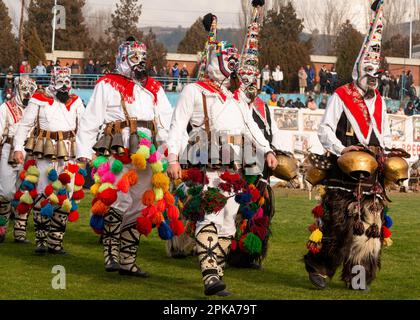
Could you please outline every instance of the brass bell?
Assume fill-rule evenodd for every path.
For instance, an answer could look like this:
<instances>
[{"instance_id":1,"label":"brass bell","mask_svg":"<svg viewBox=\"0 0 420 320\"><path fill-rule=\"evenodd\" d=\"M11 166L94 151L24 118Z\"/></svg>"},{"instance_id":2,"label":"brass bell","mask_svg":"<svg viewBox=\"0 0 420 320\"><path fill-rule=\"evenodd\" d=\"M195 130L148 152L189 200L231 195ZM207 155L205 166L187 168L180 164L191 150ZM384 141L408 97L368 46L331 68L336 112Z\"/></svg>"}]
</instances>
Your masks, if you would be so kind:
<instances>
[{"instance_id":1,"label":"brass bell","mask_svg":"<svg viewBox=\"0 0 420 320\"><path fill-rule=\"evenodd\" d=\"M140 143L139 137L137 133L131 133L129 139L129 150L130 154L132 154L136 153L139 147L139 143Z\"/></svg>"},{"instance_id":2,"label":"brass bell","mask_svg":"<svg viewBox=\"0 0 420 320\"><path fill-rule=\"evenodd\" d=\"M76 157L76 142L74 138L71 140L70 153L69 158L71 159L75 159Z\"/></svg>"},{"instance_id":3,"label":"brass bell","mask_svg":"<svg viewBox=\"0 0 420 320\"><path fill-rule=\"evenodd\" d=\"M401 185L404 180L408 179L408 175L409 167L407 161L400 157L390 157L385 161L384 168L384 172L385 180L396 184Z\"/></svg>"},{"instance_id":4,"label":"brass bell","mask_svg":"<svg viewBox=\"0 0 420 320\"><path fill-rule=\"evenodd\" d=\"M65 143L63 140L59 140L57 143L57 151L56 156L57 154L57 159L64 159L62 160L67 161L69 160L69 156L67 148Z\"/></svg>"},{"instance_id":5,"label":"brass bell","mask_svg":"<svg viewBox=\"0 0 420 320\"><path fill-rule=\"evenodd\" d=\"M337 162L339 167L344 173L353 178L357 180L361 180L369 178L370 176L374 174L378 166L376 159L370 154L366 152L362 151L352 151L346 153L338 158Z\"/></svg>"},{"instance_id":6,"label":"brass bell","mask_svg":"<svg viewBox=\"0 0 420 320\"><path fill-rule=\"evenodd\" d=\"M17 165L17 164L14 158L14 149L15 148L11 147L8 159L8 164L13 167L16 167Z\"/></svg>"},{"instance_id":7,"label":"brass bell","mask_svg":"<svg viewBox=\"0 0 420 320\"><path fill-rule=\"evenodd\" d=\"M312 186L318 185L320 183L326 178L327 172L326 170L319 169L313 166L309 166L311 167L308 167L305 173L305 180L309 182Z\"/></svg>"},{"instance_id":8,"label":"brass bell","mask_svg":"<svg viewBox=\"0 0 420 320\"><path fill-rule=\"evenodd\" d=\"M112 139L111 150L119 155L123 155L124 153L124 146L122 137L121 133L115 133ZM122 149L122 154L120 153L121 151Z\"/></svg>"},{"instance_id":9,"label":"brass bell","mask_svg":"<svg viewBox=\"0 0 420 320\"><path fill-rule=\"evenodd\" d=\"M30 136L27 140L24 149L28 155L32 155L35 145L35 137L33 136Z\"/></svg>"},{"instance_id":10,"label":"brass bell","mask_svg":"<svg viewBox=\"0 0 420 320\"><path fill-rule=\"evenodd\" d=\"M93 147L93 149L96 153L98 155L103 155L103 152L105 148L105 136L102 136L95 144Z\"/></svg>"},{"instance_id":11,"label":"brass bell","mask_svg":"<svg viewBox=\"0 0 420 320\"><path fill-rule=\"evenodd\" d=\"M277 157L278 165L275 170L274 168L273 174L276 178L288 181L292 180L297 177L298 171L297 173L298 168L293 158L284 154L279 154L275 156Z\"/></svg>"},{"instance_id":12,"label":"brass bell","mask_svg":"<svg viewBox=\"0 0 420 320\"><path fill-rule=\"evenodd\" d=\"M32 154L39 159L42 159L44 152L44 137L43 139L40 135L37 140L34 148Z\"/></svg>"},{"instance_id":13,"label":"brass bell","mask_svg":"<svg viewBox=\"0 0 420 320\"><path fill-rule=\"evenodd\" d=\"M55 148L53 143L51 139L47 138L45 139L44 148L44 157L49 159L53 157L55 154Z\"/></svg>"}]
</instances>

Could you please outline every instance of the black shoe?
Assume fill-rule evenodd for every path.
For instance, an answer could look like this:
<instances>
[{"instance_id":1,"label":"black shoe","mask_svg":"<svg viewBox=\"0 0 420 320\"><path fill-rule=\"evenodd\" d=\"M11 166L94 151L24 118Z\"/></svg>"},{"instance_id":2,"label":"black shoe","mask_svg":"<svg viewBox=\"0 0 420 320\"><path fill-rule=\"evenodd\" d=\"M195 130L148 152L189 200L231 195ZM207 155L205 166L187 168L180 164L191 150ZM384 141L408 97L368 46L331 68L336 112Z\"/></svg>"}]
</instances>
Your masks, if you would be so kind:
<instances>
[{"instance_id":1,"label":"black shoe","mask_svg":"<svg viewBox=\"0 0 420 320\"><path fill-rule=\"evenodd\" d=\"M46 246L42 245L38 246L37 246L35 250L35 253L41 255L48 253L46 252L48 251Z\"/></svg>"},{"instance_id":2,"label":"black shoe","mask_svg":"<svg viewBox=\"0 0 420 320\"><path fill-rule=\"evenodd\" d=\"M108 272L115 272L120 270L120 266L119 265L116 261L112 260L107 264L105 266L105 271Z\"/></svg>"},{"instance_id":3,"label":"black shoe","mask_svg":"<svg viewBox=\"0 0 420 320\"><path fill-rule=\"evenodd\" d=\"M261 270L262 268L262 266L256 262L251 262L250 264L250 268L252 269Z\"/></svg>"},{"instance_id":4,"label":"black shoe","mask_svg":"<svg viewBox=\"0 0 420 320\"><path fill-rule=\"evenodd\" d=\"M66 255L67 253L64 249L56 250L49 248L48 249L48 253L55 255Z\"/></svg>"},{"instance_id":5,"label":"black shoe","mask_svg":"<svg viewBox=\"0 0 420 320\"><path fill-rule=\"evenodd\" d=\"M222 280L215 280L210 283L204 285L204 292L206 296L216 295L218 293L224 290L225 290L226 286Z\"/></svg>"},{"instance_id":6,"label":"black shoe","mask_svg":"<svg viewBox=\"0 0 420 320\"><path fill-rule=\"evenodd\" d=\"M14 242L18 244L30 244L30 241L26 239L14 239Z\"/></svg>"},{"instance_id":7,"label":"black shoe","mask_svg":"<svg viewBox=\"0 0 420 320\"><path fill-rule=\"evenodd\" d=\"M226 290L223 290L218 292L214 295L221 297L228 297L233 295L232 293Z\"/></svg>"},{"instance_id":8,"label":"black shoe","mask_svg":"<svg viewBox=\"0 0 420 320\"><path fill-rule=\"evenodd\" d=\"M5 241L6 235L1 235L0 238L0 243L3 243Z\"/></svg>"},{"instance_id":9,"label":"black shoe","mask_svg":"<svg viewBox=\"0 0 420 320\"><path fill-rule=\"evenodd\" d=\"M120 275L126 276L130 276L144 278L149 278L150 276L147 272L143 272L139 267L138 270L134 272L128 271L130 270L125 270L120 268L118 271Z\"/></svg>"},{"instance_id":10,"label":"black shoe","mask_svg":"<svg viewBox=\"0 0 420 320\"><path fill-rule=\"evenodd\" d=\"M318 289L322 290L326 288L326 282L325 280L326 278L327 277L317 273L309 273L309 278L312 284Z\"/></svg>"}]
</instances>

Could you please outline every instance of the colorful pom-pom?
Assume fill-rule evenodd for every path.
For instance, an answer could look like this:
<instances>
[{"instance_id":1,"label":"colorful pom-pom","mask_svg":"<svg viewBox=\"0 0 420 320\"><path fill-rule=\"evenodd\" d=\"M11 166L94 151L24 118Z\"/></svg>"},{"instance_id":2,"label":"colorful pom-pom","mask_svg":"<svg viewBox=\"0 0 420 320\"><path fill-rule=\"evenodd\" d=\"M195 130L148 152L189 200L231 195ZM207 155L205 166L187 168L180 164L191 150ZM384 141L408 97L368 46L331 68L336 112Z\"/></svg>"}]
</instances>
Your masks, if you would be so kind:
<instances>
[{"instance_id":1,"label":"colorful pom-pom","mask_svg":"<svg viewBox=\"0 0 420 320\"><path fill-rule=\"evenodd\" d=\"M54 190L59 190L63 188L63 187L62 183L58 180L57 180L53 182L52 185Z\"/></svg>"},{"instance_id":2,"label":"colorful pom-pom","mask_svg":"<svg viewBox=\"0 0 420 320\"><path fill-rule=\"evenodd\" d=\"M101 179L103 175L109 172L111 167L109 162L104 162L106 163L103 163L98 167L97 172L101 177Z\"/></svg>"},{"instance_id":3,"label":"colorful pom-pom","mask_svg":"<svg viewBox=\"0 0 420 320\"><path fill-rule=\"evenodd\" d=\"M179 210L176 206L172 205L173 206L169 206L167 211L167 215L170 220L170 221L174 221L179 219L180 214Z\"/></svg>"},{"instance_id":4,"label":"colorful pom-pom","mask_svg":"<svg viewBox=\"0 0 420 320\"><path fill-rule=\"evenodd\" d=\"M383 234L383 238L390 238L392 235L392 231L391 233L390 229L385 226L382 227Z\"/></svg>"},{"instance_id":5,"label":"colorful pom-pom","mask_svg":"<svg viewBox=\"0 0 420 320\"><path fill-rule=\"evenodd\" d=\"M37 176L27 175L26 174L25 180L30 182L31 183L35 184L38 183L39 179Z\"/></svg>"},{"instance_id":6,"label":"colorful pom-pom","mask_svg":"<svg viewBox=\"0 0 420 320\"><path fill-rule=\"evenodd\" d=\"M107 162L109 160L104 156L100 156L96 158L92 163L93 167L97 169L98 169L101 164L102 166L102 164Z\"/></svg>"},{"instance_id":7,"label":"colorful pom-pom","mask_svg":"<svg viewBox=\"0 0 420 320\"><path fill-rule=\"evenodd\" d=\"M52 218L51 217L53 216L54 210L53 206L49 203L47 205L41 208L40 212L41 216L46 217Z\"/></svg>"},{"instance_id":8,"label":"colorful pom-pom","mask_svg":"<svg viewBox=\"0 0 420 320\"><path fill-rule=\"evenodd\" d=\"M23 195L20 198L20 200L22 203L30 205L33 204L33 199L30 195L28 191L25 191Z\"/></svg>"},{"instance_id":9,"label":"colorful pom-pom","mask_svg":"<svg viewBox=\"0 0 420 320\"><path fill-rule=\"evenodd\" d=\"M114 174L118 174L123 170L123 166L124 166L122 162L119 160L114 160L114 161L112 165L111 170Z\"/></svg>"},{"instance_id":10,"label":"colorful pom-pom","mask_svg":"<svg viewBox=\"0 0 420 320\"><path fill-rule=\"evenodd\" d=\"M138 183L138 177L137 173L133 170L131 170L124 175L128 180L131 187L135 185Z\"/></svg>"},{"instance_id":11,"label":"colorful pom-pom","mask_svg":"<svg viewBox=\"0 0 420 320\"><path fill-rule=\"evenodd\" d=\"M75 222L79 219L79 215L78 211L74 211L70 212L70 213L68 217L68 221L71 222Z\"/></svg>"},{"instance_id":12,"label":"colorful pom-pom","mask_svg":"<svg viewBox=\"0 0 420 320\"><path fill-rule=\"evenodd\" d=\"M20 188L22 190L26 190L30 191L34 189L35 189L35 185L32 183L28 181L24 180L21 185Z\"/></svg>"},{"instance_id":13,"label":"colorful pom-pom","mask_svg":"<svg viewBox=\"0 0 420 320\"><path fill-rule=\"evenodd\" d=\"M108 208L102 201L98 200L94 203L94 204L91 209L92 214L97 215L103 215L107 213L108 209Z\"/></svg>"},{"instance_id":14,"label":"colorful pom-pom","mask_svg":"<svg viewBox=\"0 0 420 320\"><path fill-rule=\"evenodd\" d=\"M33 189L33 190L29 192L29 193L33 200L34 199L38 196L38 193L36 189Z\"/></svg>"},{"instance_id":15,"label":"colorful pom-pom","mask_svg":"<svg viewBox=\"0 0 420 320\"><path fill-rule=\"evenodd\" d=\"M153 163L150 164L151 169L154 174L159 173L164 171L162 162L160 161Z\"/></svg>"},{"instance_id":16,"label":"colorful pom-pom","mask_svg":"<svg viewBox=\"0 0 420 320\"><path fill-rule=\"evenodd\" d=\"M81 190L73 192L72 199L77 200L81 200L83 199L85 195L84 196L84 191L82 188Z\"/></svg>"},{"instance_id":17,"label":"colorful pom-pom","mask_svg":"<svg viewBox=\"0 0 420 320\"><path fill-rule=\"evenodd\" d=\"M169 188L170 181L168 176L163 173L157 173L152 176L152 185L156 188L160 188L165 190Z\"/></svg>"},{"instance_id":18,"label":"colorful pom-pom","mask_svg":"<svg viewBox=\"0 0 420 320\"><path fill-rule=\"evenodd\" d=\"M104 227L104 219L102 216L98 215L92 215L90 219L90 225L95 231L95 232L100 234L102 231Z\"/></svg>"},{"instance_id":19,"label":"colorful pom-pom","mask_svg":"<svg viewBox=\"0 0 420 320\"><path fill-rule=\"evenodd\" d=\"M99 191L100 183L97 183L93 184L90 188L90 190L93 195L97 195Z\"/></svg>"},{"instance_id":20,"label":"colorful pom-pom","mask_svg":"<svg viewBox=\"0 0 420 320\"><path fill-rule=\"evenodd\" d=\"M149 150L151 146L152 145L151 140L144 138L141 139L139 144L142 146L144 146L148 148Z\"/></svg>"},{"instance_id":21,"label":"colorful pom-pom","mask_svg":"<svg viewBox=\"0 0 420 320\"><path fill-rule=\"evenodd\" d=\"M35 166L30 166L26 171L26 175L30 175L34 176L39 177L40 173L39 169Z\"/></svg>"},{"instance_id":22,"label":"colorful pom-pom","mask_svg":"<svg viewBox=\"0 0 420 320\"><path fill-rule=\"evenodd\" d=\"M323 233L318 229L316 229L316 230L312 232L309 238L309 240L315 243L320 243L322 241Z\"/></svg>"},{"instance_id":23,"label":"colorful pom-pom","mask_svg":"<svg viewBox=\"0 0 420 320\"><path fill-rule=\"evenodd\" d=\"M150 206L154 204L155 200L155 193L151 190L146 190L143 195L142 198L142 203L146 206Z\"/></svg>"},{"instance_id":24,"label":"colorful pom-pom","mask_svg":"<svg viewBox=\"0 0 420 320\"><path fill-rule=\"evenodd\" d=\"M176 236L180 236L184 233L185 229L185 227L181 220L174 220L170 222L170 227L172 230L174 235Z\"/></svg>"},{"instance_id":25,"label":"colorful pom-pom","mask_svg":"<svg viewBox=\"0 0 420 320\"><path fill-rule=\"evenodd\" d=\"M49 199L51 203L56 204L56 205L59 204L59 200L56 194L52 193L48 198Z\"/></svg>"},{"instance_id":26,"label":"colorful pom-pom","mask_svg":"<svg viewBox=\"0 0 420 320\"><path fill-rule=\"evenodd\" d=\"M114 184L116 180L116 178L115 174L109 171L109 172L104 173L101 177L102 183L109 183Z\"/></svg>"},{"instance_id":27,"label":"colorful pom-pom","mask_svg":"<svg viewBox=\"0 0 420 320\"><path fill-rule=\"evenodd\" d=\"M384 219L385 221L385 223L384 223L387 228L389 229L393 226L393 222L392 218L389 215L385 215Z\"/></svg>"},{"instance_id":28,"label":"colorful pom-pom","mask_svg":"<svg viewBox=\"0 0 420 320\"><path fill-rule=\"evenodd\" d=\"M18 213L18 214L22 215L26 214L31 210L32 206L24 203L22 202L17 205L16 210Z\"/></svg>"},{"instance_id":29,"label":"colorful pom-pom","mask_svg":"<svg viewBox=\"0 0 420 320\"><path fill-rule=\"evenodd\" d=\"M324 215L324 208L322 204L320 204L318 205L312 209L312 213L315 218L322 218Z\"/></svg>"},{"instance_id":30,"label":"colorful pom-pom","mask_svg":"<svg viewBox=\"0 0 420 320\"><path fill-rule=\"evenodd\" d=\"M246 251L251 254L260 254L262 251L262 242L260 238L253 233L248 233L244 240L243 239L243 244Z\"/></svg>"},{"instance_id":31,"label":"colorful pom-pom","mask_svg":"<svg viewBox=\"0 0 420 320\"><path fill-rule=\"evenodd\" d=\"M159 227L158 230L159 237L163 240L169 240L173 238L174 234L171 229L167 224L166 222L162 222Z\"/></svg>"},{"instance_id":32,"label":"colorful pom-pom","mask_svg":"<svg viewBox=\"0 0 420 320\"><path fill-rule=\"evenodd\" d=\"M44 191L45 196L48 197L54 192L54 189L52 185L50 184L51 185L47 185Z\"/></svg>"},{"instance_id":33,"label":"colorful pom-pom","mask_svg":"<svg viewBox=\"0 0 420 320\"><path fill-rule=\"evenodd\" d=\"M128 178L123 176L119 181L117 184L117 189L122 192L124 193L128 193L130 186L130 184Z\"/></svg>"},{"instance_id":34,"label":"colorful pom-pom","mask_svg":"<svg viewBox=\"0 0 420 320\"><path fill-rule=\"evenodd\" d=\"M165 192L164 197L164 199L166 203L168 206L172 206L175 205L175 199L173 195L169 192Z\"/></svg>"},{"instance_id":35,"label":"colorful pom-pom","mask_svg":"<svg viewBox=\"0 0 420 320\"><path fill-rule=\"evenodd\" d=\"M131 155L131 159L134 166L139 170L145 170L146 168L146 163L147 165L144 155L138 153Z\"/></svg>"},{"instance_id":36,"label":"colorful pom-pom","mask_svg":"<svg viewBox=\"0 0 420 320\"><path fill-rule=\"evenodd\" d=\"M113 184L109 183L104 183L99 187L99 191L98 189L99 193L100 193L107 189L108 188L114 188Z\"/></svg>"},{"instance_id":37,"label":"colorful pom-pom","mask_svg":"<svg viewBox=\"0 0 420 320\"><path fill-rule=\"evenodd\" d=\"M150 220L147 217L141 216L137 218L137 223L136 227L140 234L145 235L146 237L151 233L152 229L152 224Z\"/></svg>"},{"instance_id":38,"label":"colorful pom-pom","mask_svg":"<svg viewBox=\"0 0 420 320\"><path fill-rule=\"evenodd\" d=\"M162 199L163 199L164 195L164 193L163 189L159 188L153 188L154 194L155 192L155 197L156 201L158 201Z\"/></svg>"},{"instance_id":39,"label":"colorful pom-pom","mask_svg":"<svg viewBox=\"0 0 420 320\"><path fill-rule=\"evenodd\" d=\"M85 182L84 176L79 173L78 172L75 176L75 179L74 184L77 186L82 186L86 183Z\"/></svg>"},{"instance_id":40,"label":"colorful pom-pom","mask_svg":"<svg viewBox=\"0 0 420 320\"><path fill-rule=\"evenodd\" d=\"M117 194L117 190L112 188L108 188L98 194L98 199L103 202L106 206L110 206L116 201L118 196Z\"/></svg>"},{"instance_id":41,"label":"colorful pom-pom","mask_svg":"<svg viewBox=\"0 0 420 320\"><path fill-rule=\"evenodd\" d=\"M56 181L58 178L58 174L56 170L52 168L48 171L48 180L52 182Z\"/></svg>"},{"instance_id":42,"label":"colorful pom-pom","mask_svg":"<svg viewBox=\"0 0 420 320\"><path fill-rule=\"evenodd\" d=\"M32 159L27 161L26 162L24 165L24 169L25 171L28 170L29 167L32 166L36 166L36 161Z\"/></svg>"}]
</instances>

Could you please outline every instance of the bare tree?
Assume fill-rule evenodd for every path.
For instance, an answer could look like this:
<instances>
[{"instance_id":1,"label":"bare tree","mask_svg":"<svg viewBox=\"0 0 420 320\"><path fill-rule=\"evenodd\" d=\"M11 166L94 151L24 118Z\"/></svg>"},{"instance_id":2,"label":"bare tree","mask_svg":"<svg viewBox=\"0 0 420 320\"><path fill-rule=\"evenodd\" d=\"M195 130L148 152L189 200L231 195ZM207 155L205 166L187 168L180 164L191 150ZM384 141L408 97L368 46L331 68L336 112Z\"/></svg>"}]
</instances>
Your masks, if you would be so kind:
<instances>
[{"instance_id":1,"label":"bare tree","mask_svg":"<svg viewBox=\"0 0 420 320\"><path fill-rule=\"evenodd\" d=\"M402 24L403 22L408 20L410 11L415 9L412 7L413 1L409 0L399 0L397 1L389 1L385 3L384 10L384 38L388 39L397 34L403 34L404 32Z\"/></svg>"},{"instance_id":2,"label":"bare tree","mask_svg":"<svg viewBox=\"0 0 420 320\"><path fill-rule=\"evenodd\" d=\"M100 9L94 8L90 8L85 11L86 24L89 30L89 33L97 38L101 38L106 39L107 37L106 30L110 27L111 23L111 18L112 8L104 8Z\"/></svg>"}]
</instances>

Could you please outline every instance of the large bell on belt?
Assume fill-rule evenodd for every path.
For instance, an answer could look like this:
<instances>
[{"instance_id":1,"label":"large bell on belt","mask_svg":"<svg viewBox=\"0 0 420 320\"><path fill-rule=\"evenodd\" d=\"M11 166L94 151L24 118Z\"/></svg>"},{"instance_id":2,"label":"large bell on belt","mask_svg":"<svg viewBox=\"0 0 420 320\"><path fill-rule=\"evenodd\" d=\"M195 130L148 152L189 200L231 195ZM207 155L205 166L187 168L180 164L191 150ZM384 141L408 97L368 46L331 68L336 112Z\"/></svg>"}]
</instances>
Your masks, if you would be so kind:
<instances>
[{"instance_id":1,"label":"large bell on belt","mask_svg":"<svg viewBox=\"0 0 420 320\"><path fill-rule=\"evenodd\" d=\"M283 153L278 153L276 156L278 163L277 167L274 169L273 174L276 178L288 181L292 180L296 178L298 171L297 173L298 168L293 158Z\"/></svg>"},{"instance_id":2,"label":"large bell on belt","mask_svg":"<svg viewBox=\"0 0 420 320\"><path fill-rule=\"evenodd\" d=\"M319 169L313 166L309 166L305 173L305 180L309 182L312 186L318 185L320 182L326 178L327 172L326 170Z\"/></svg>"},{"instance_id":3,"label":"large bell on belt","mask_svg":"<svg viewBox=\"0 0 420 320\"><path fill-rule=\"evenodd\" d=\"M8 164L13 167L16 167L17 165L17 164L14 158L14 149L13 146L10 150L10 151L8 159Z\"/></svg>"},{"instance_id":4,"label":"large bell on belt","mask_svg":"<svg viewBox=\"0 0 420 320\"><path fill-rule=\"evenodd\" d=\"M37 141L33 150L32 154L38 158L38 159L42 159L44 152L44 139L42 137L38 137Z\"/></svg>"},{"instance_id":5,"label":"large bell on belt","mask_svg":"<svg viewBox=\"0 0 420 320\"><path fill-rule=\"evenodd\" d=\"M64 159L62 160L67 161L69 160L69 156L67 148L64 141L63 140L59 140L57 143L57 151L56 156L57 154L57 159Z\"/></svg>"},{"instance_id":6,"label":"large bell on belt","mask_svg":"<svg viewBox=\"0 0 420 320\"><path fill-rule=\"evenodd\" d=\"M140 143L139 137L137 133L131 133L129 139L129 153L132 154L136 153L139 147L139 143Z\"/></svg>"},{"instance_id":7,"label":"large bell on belt","mask_svg":"<svg viewBox=\"0 0 420 320\"><path fill-rule=\"evenodd\" d=\"M122 136L122 134L120 133L115 133L113 137L111 147L110 149L114 152L118 154L120 156L124 155L125 152L124 147Z\"/></svg>"},{"instance_id":8,"label":"large bell on belt","mask_svg":"<svg viewBox=\"0 0 420 320\"><path fill-rule=\"evenodd\" d=\"M44 157L47 158L52 159L55 155L55 148L51 139L47 137L45 140L44 147Z\"/></svg>"},{"instance_id":9,"label":"large bell on belt","mask_svg":"<svg viewBox=\"0 0 420 320\"><path fill-rule=\"evenodd\" d=\"M103 135L94 146L93 149L97 154L97 155L101 155L108 156L110 155L109 149L111 145L112 137L109 135Z\"/></svg>"},{"instance_id":10,"label":"large bell on belt","mask_svg":"<svg viewBox=\"0 0 420 320\"><path fill-rule=\"evenodd\" d=\"M370 176L374 174L378 166L376 159L370 154L366 152L362 151L350 151L339 157L337 161L339 167L344 173L353 178L357 180L361 180L369 178Z\"/></svg>"},{"instance_id":11,"label":"large bell on belt","mask_svg":"<svg viewBox=\"0 0 420 320\"><path fill-rule=\"evenodd\" d=\"M384 175L386 180L390 182L395 183L399 185L405 180L408 179L408 175L409 167L407 161L400 157L390 157L385 161L384 168Z\"/></svg>"},{"instance_id":12,"label":"large bell on belt","mask_svg":"<svg viewBox=\"0 0 420 320\"><path fill-rule=\"evenodd\" d=\"M24 149L28 155L32 155L35 145L35 138L32 136L30 136L27 140Z\"/></svg>"}]
</instances>

